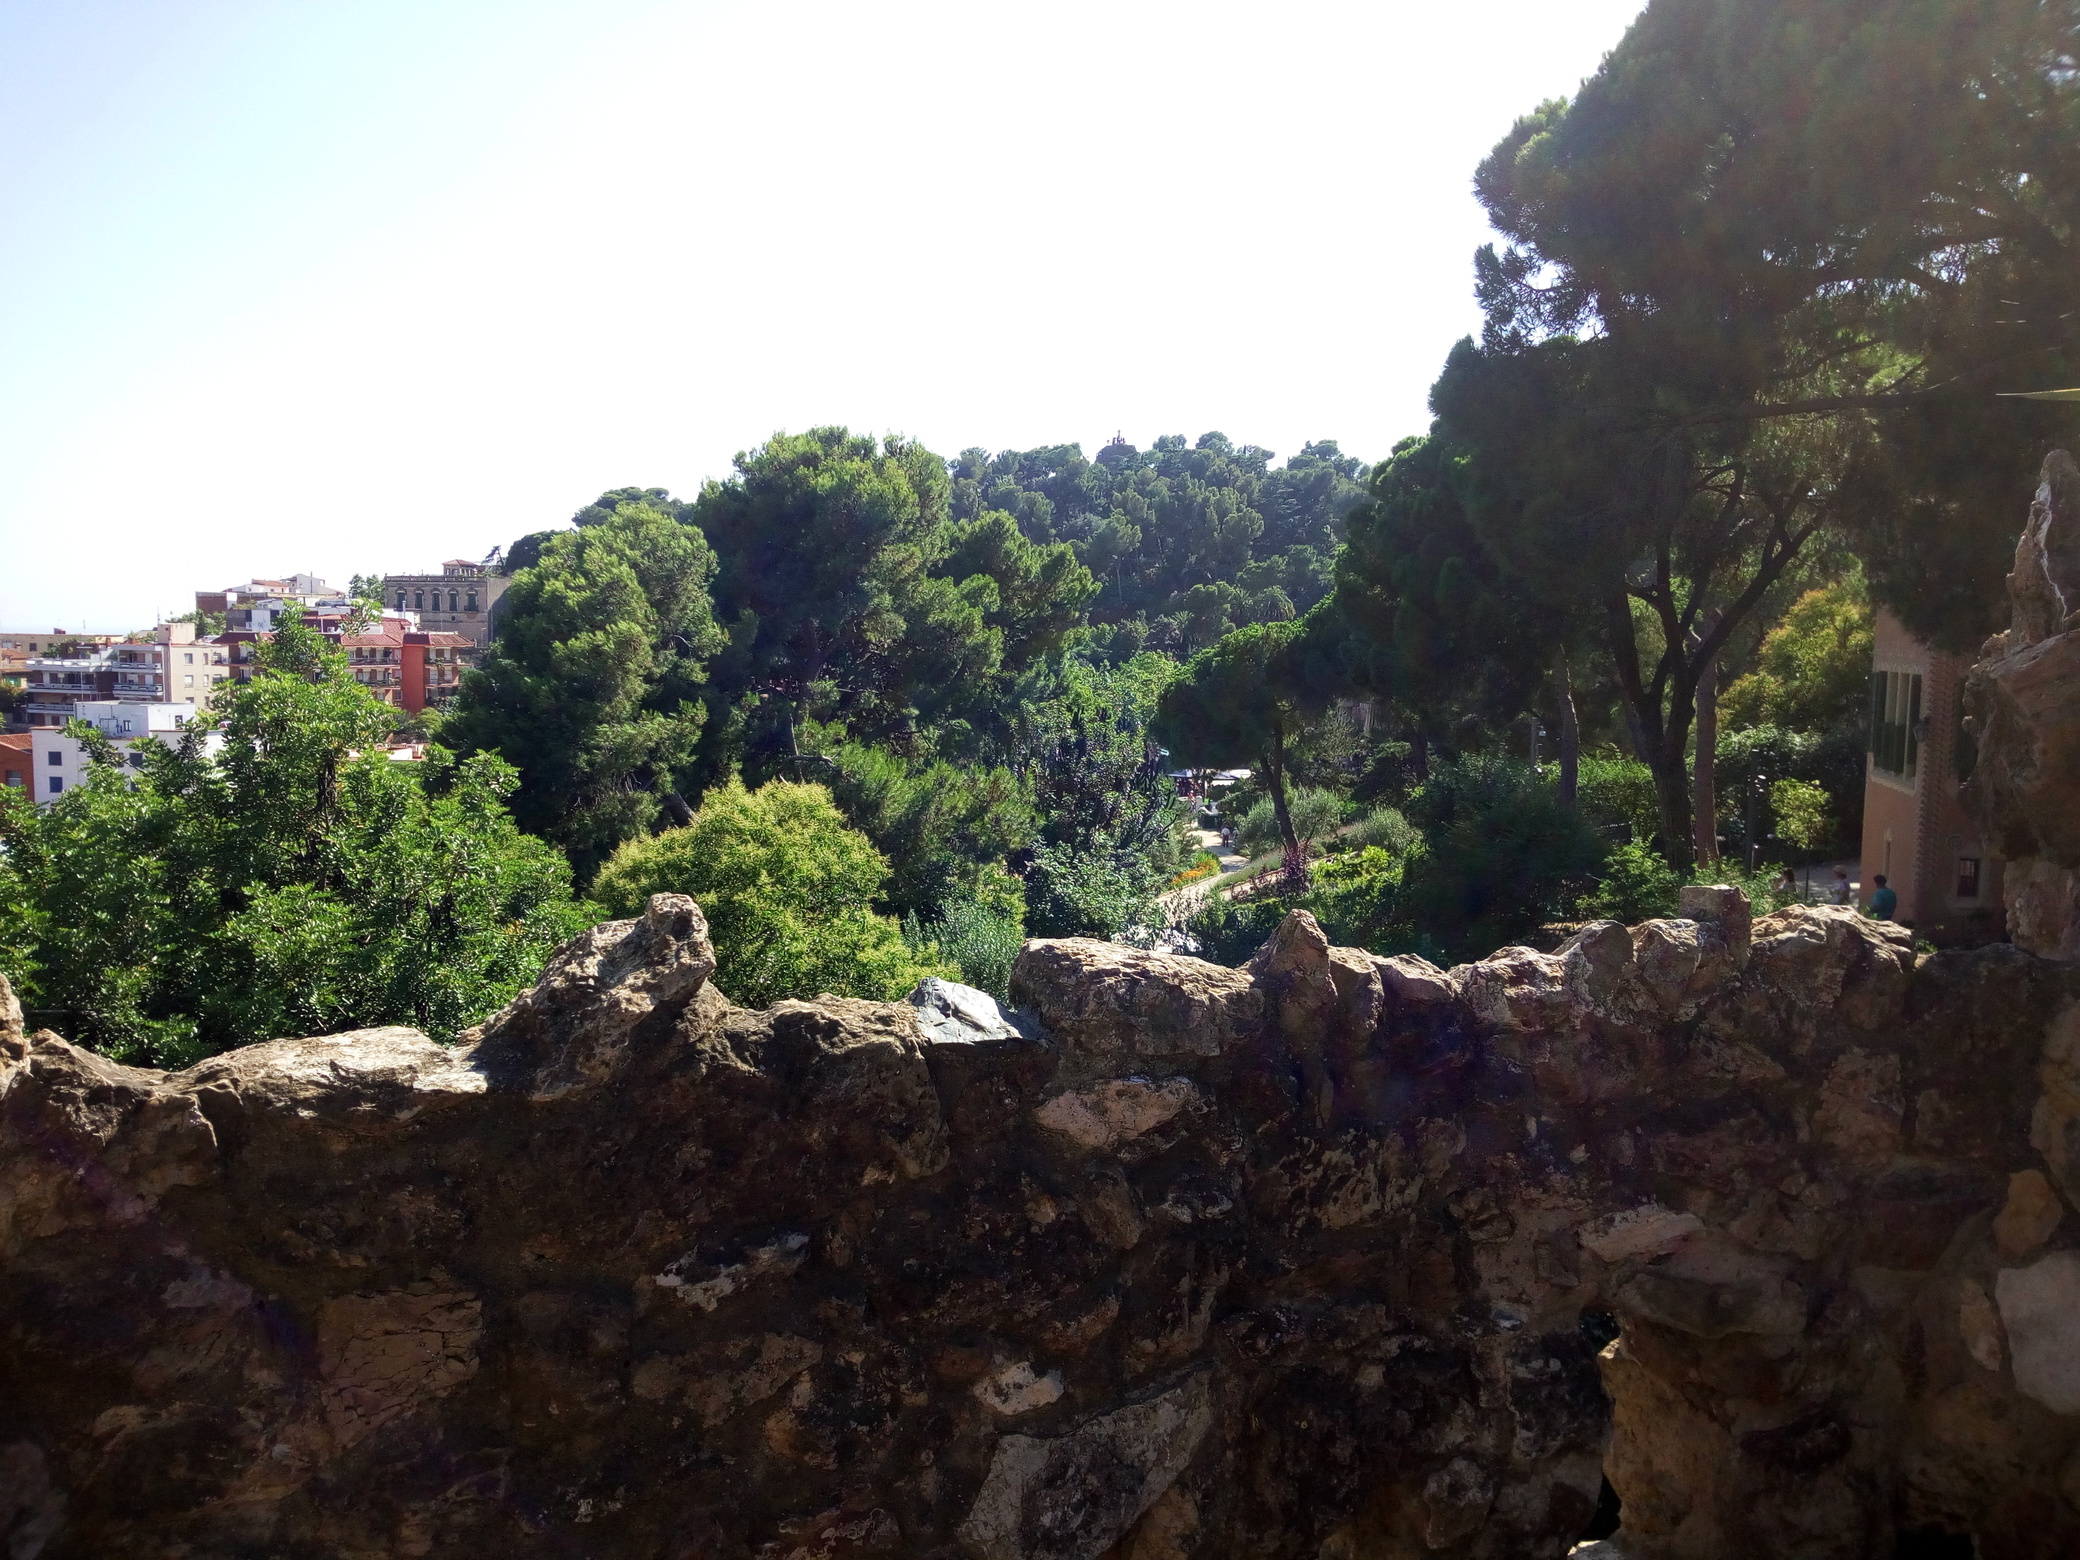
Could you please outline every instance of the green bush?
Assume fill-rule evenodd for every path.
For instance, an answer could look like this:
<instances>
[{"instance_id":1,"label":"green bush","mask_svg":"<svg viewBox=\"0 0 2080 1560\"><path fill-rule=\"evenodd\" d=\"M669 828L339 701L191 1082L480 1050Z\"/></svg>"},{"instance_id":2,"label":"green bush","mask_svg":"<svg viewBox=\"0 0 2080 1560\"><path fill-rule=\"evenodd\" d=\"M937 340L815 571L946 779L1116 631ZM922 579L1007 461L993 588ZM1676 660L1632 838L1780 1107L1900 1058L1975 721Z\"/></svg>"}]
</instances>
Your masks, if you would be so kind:
<instances>
[{"instance_id":1,"label":"green bush","mask_svg":"<svg viewBox=\"0 0 2080 1560\"><path fill-rule=\"evenodd\" d=\"M1026 921L1032 935L1044 937L1080 936L1110 938L1157 921L1156 888L1160 880L1145 853L1111 847L1102 835L1089 848L1066 844L1037 846L1025 881Z\"/></svg>"},{"instance_id":2,"label":"green bush","mask_svg":"<svg viewBox=\"0 0 2080 1560\"><path fill-rule=\"evenodd\" d=\"M920 924L915 916L904 918L904 936L918 958L950 961L958 968L962 982L985 991L1003 1001L1008 1001L1009 975L1023 942L1023 929L1016 917L1008 916L970 900L948 905L935 921Z\"/></svg>"},{"instance_id":3,"label":"green bush","mask_svg":"<svg viewBox=\"0 0 2080 1560\"><path fill-rule=\"evenodd\" d=\"M1379 807L1370 812L1344 837L1358 851L1378 846L1396 857L1407 857L1421 842L1420 834L1397 807Z\"/></svg>"},{"instance_id":4,"label":"green bush","mask_svg":"<svg viewBox=\"0 0 2080 1560\"><path fill-rule=\"evenodd\" d=\"M1345 806L1331 791L1303 786L1288 793L1288 808L1295 834L1304 850L1331 835L1344 822ZM1254 856L1279 851L1282 847L1273 804L1269 796L1262 796L1252 805L1237 831L1237 843L1246 854Z\"/></svg>"},{"instance_id":5,"label":"green bush","mask_svg":"<svg viewBox=\"0 0 2080 1560\"><path fill-rule=\"evenodd\" d=\"M1234 902L1214 893L1197 906L1181 928L1197 950L1197 956L1219 964L1233 966L1246 961L1270 936L1293 903L1289 900L1268 896Z\"/></svg>"},{"instance_id":6,"label":"green bush","mask_svg":"<svg viewBox=\"0 0 2080 1560\"><path fill-rule=\"evenodd\" d=\"M1592 826L1560 806L1552 787L1519 762L1471 755L1435 767L1430 780L1411 797L1408 811L1425 844L1407 863L1400 895L1413 944L1431 946L1451 960L1478 958L1519 940L1572 904L1592 885L1607 848Z\"/></svg>"},{"instance_id":7,"label":"green bush","mask_svg":"<svg viewBox=\"0 0 2080 1560\"><path fill-rule=\"evenodd\" d=\"M694 896L708 920L717 955L719 988L740 1003L761 1008L783 998L829 994L896 1000L926 975L954 976L953 965L911 949L896 922L870 908L890 872L887 862L864 835L848 826L825 787L772 781L753 792L734 779L708 795L686 826L622 844L599 873L593 896L614 915L636 915L651 893L676 892Z\"/></svg>"},{"instance_id":8,"label":"green bush","mask_svg":"<svg viewBox=\"0 0 2080 1560\"><path fill-rule=\"evenodd\" d=\"M1610 834L1643 843L1653 840L1659 829L1658 803L1651 772L1637 760L1608 756L1583 757L1578 766L1577 808L1586 822Z\"/></svg>"},{"instance_id":9,"label":"green bush","mask_svg":"<svg viewBox=\"0 0 2080 1560\"><path fill-rule=\"evenodd\" d=\"M1333 944L1387 952L1398 934L1397 917L1405 862L1400 856L1383 845L1371 845L1327 860L1314 870L1312 889L1299 901L1299 907L1310 909Z\"/></svg>"},{"instance_id":10,"label":"green bush","mask_svg":"<svg viewBox=\"0 0 2080 1560\"><path fill-rule=\"evenodd\" d=\"M1614 919L1630 924L1676 913L1681 878L1652 846L1634 840L1615 847L1604 863L1594 888L1580 899L1576 912L1585 918Z\"/></svg>"}]
</instances>

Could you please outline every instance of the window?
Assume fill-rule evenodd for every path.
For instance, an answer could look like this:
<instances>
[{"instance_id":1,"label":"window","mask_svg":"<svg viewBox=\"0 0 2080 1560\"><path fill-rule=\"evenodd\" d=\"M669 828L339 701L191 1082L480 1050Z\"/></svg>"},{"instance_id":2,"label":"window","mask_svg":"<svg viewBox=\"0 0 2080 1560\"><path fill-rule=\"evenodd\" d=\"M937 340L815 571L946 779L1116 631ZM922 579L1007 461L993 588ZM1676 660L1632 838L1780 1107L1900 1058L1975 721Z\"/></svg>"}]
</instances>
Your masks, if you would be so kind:
<instances>
[{"instance_id":1,"label":"window","mask_svg":"<svg viewBox=\"0 0 2080 1560\"><path fill-rule=\"evenodd\" d=\"M187 664L194 664L194 657L193 653L184 653L184 662Z\"/></svg>"},{"instance_id":2,"label":"window","mask_svg":"<svg viewBox=\"0 0 2080 1560\"><path fill-rule=\"evenodd\" d=\"M1871 720L1869 750L1874 770L1911 780L1918 768L1918 727L1921 717L1922 676L1911 673L1876 671L1871 676Z\"/></svg>"},{"instance_id":3,"label":"window","mask_svg":"<svg viewBox=\"0 0 2080 1560\"><path fill-rule=\"evenodd\" d=\"M1981 860L1976 857L1958 857L1955 897L1962 899L1976 899L1980 896Z\"/></svg>"},{"instance_id":4,"label":"window","mask_svg":"<svg viewBox=\"0 0 2080 1560\"><path fill-rule=\"evenodd\" d=\"M62 777L56 776L50 776L48 783L48 792L52 795L62 794L64 787L64 781Z\"/></svg>"},{"instance_id":5,"label":"window","mask_svg":"<svg viewBox=\"0 0 2080 1560\"><path fill-rule=\"evenodd\" d=\"M424 595L423 591L414 592L414 608L417 610L423 610L425 606Z\"/></svg>"},{"instance_id":6,"label":"window","mask_svg":"<svg viewBox=\"0 0 2080 1560\"><path fill-rule=\"evenodd\" d=\"M397 594L397 609L401 611L405 609L406 605L406 593L400 589Z\"/></svg>"},{"instance_id":7,"label":"window","mask_svg":"<svg viewBox=\"0 0 2080 1560\"><path fill-rule=\"evenodd\" d=\"M51 749L48 754L48 764L53 767L63 766L64 758L62 752L56 749Z\"/></svg>"},{"instance_id":8,"label":"window","mask_svg":"<svg viewBox=\"0 0 2080 1560\"><path fill-rule=\"evenodd\" d=\"M473 591L467 594L465 608L466 612L474 613L478 611L477 594Z\"/></svg>"},{"instance_id":9,"label":"window","mask_svg":"<svg viewBox=\"0 0 2080 1560\"><path fill-rule=\"evenodd\" d=\"M184 686L193 686L195 682L194 674L186 674L184 677Z\"/></svg>"}]
</instances>

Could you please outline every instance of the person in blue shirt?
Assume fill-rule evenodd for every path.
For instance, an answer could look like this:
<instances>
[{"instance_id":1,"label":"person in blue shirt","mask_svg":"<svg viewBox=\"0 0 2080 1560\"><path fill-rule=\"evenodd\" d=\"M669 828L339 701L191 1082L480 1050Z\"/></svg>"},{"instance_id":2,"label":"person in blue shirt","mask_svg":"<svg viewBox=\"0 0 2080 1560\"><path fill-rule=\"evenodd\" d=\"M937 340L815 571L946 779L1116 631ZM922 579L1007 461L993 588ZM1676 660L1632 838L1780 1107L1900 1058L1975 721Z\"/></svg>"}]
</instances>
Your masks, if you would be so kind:
<instances>
[{"instance_id":1,"label":"person in blue shirt","mask_svg":"<svg viewBox=\"0 0 2080 1560\"><path fill-rule=\"evenodd\" d=\"M1885 874L1875 874L1873 880L1875 886L1869 905L1871 917L1880 920L1890 920L1896 911L1898 900L1897 892L1890 887Z\"/></svg>"}]
</instances>

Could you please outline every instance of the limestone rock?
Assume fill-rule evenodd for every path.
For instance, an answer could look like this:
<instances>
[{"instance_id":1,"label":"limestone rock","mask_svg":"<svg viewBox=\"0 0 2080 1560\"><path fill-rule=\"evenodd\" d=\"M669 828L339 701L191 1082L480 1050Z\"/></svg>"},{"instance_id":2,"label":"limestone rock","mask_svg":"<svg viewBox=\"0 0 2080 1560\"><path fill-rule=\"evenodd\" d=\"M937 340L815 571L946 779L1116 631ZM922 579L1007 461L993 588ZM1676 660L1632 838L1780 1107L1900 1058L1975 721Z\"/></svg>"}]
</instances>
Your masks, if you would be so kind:
<instances>
[{"instance_id":1,"label":"limestone rock","mask_svg":"<svg viewBox=\"0 0 2080 1560\"><path fill-rule=\"evenodd\" d=\"M1215 1057L1254 1036L1263 1022L1263 998L1248 974L1184 956L1154 953L1087 939L1029 940L1014 965L1011 984L1013 999L1036 1015L1044 1030L1074 1055L1102 1066L1173 1057Z\"/></svg>"},{"instance_id":2,"label":"limestone rock","mask_svg":"<svg viewBox=\"0 0 2080 1560\"><path fill-rule=\"evenodd\" d=\"M605 1083L622 1065L647 1021L673 1018L703 988L716 966L705 920L696 903L685 895L653 894L641 918L600 924L559 950L535 987L462 1038L473 1065L500 1078L520 1080L538 1100Z\"/></svg>"},{"instance_id":3,"label":"limestone rock","mask_svg":"<svg viewBox=\"0 0 2080 1560\"><path fill-rule=\"evenodd\" d=\"M2030 1168L2010 1175L2006 1202L1995 1222L1994 1231L1997 1250L2004 1257L2013 1258L2027 1255L2042 1246L2062 1221L2065 1208L2042 1172Z\"/></svg>"},{"instance_id":4,"label":"limestone rock","mask_svg":"<svg viewBox=\"0 0 2080 1560\"><path fill-rule=\"evenodd\" d=\"M1010 1434L1000 1439L986 1479L961 1530L961 1538L986 1560L1096 1560L1171 1486L1196 1452L1212 1421L1211 1392L1207 1376L1200 1372L1155 1397L1092 1418L1063 1436L1048 1439Z\"/></svg>"},{"instance_id":5,"label":"limestone rock","mask_svg":"<svg viewBox=\"0 0 2080 1560\"><path fill-rule=\"evenodd\" d=\"M2080 1415L2080 1252L2062 1251L2047 1255L2026 1267L2001 1269L1996 1281L1996 1298L2010 1350L2017 1389L2059 1414Z\"/></svg>"},{"instance_id":6,"label":"limestone rock","mask_svg":"<svg viewBox=\"0 0 2080 1560\"><path fill-rule=\"evenodd\" d=\"M1035 1113L1038 1122L1088 1148L1110 1149L1165 1124L1199 1101L1199 1092L1187 1079L1175 1078L1153 1082L1140 1076L1106 1081L1082 1089L1065 1091L1045 1101Z\"/></svg>"}]
</instances>

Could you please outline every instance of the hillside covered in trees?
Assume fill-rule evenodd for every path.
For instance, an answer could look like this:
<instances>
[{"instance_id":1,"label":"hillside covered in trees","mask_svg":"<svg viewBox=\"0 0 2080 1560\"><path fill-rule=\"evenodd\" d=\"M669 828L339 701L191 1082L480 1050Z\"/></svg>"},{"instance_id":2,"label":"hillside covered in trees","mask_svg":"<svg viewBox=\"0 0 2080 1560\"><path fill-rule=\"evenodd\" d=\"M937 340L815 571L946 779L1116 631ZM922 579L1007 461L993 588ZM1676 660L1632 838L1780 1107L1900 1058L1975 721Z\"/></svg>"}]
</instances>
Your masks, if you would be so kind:
<instances>
[{"instance_id":1,"label":"hillside covered in trees","mask_svg":"<svg viewBox=\"0 0 2080 1560\"><path fill-rule=\"evenodd\" d=\"M997 987L1021 935L1128 936L1241 959L1289 906L1306 905L1338 941L1459 959L1584 917L1665 911L1685 880L1740 878L1767 904L1770 868L1853 852L1859 829L1873 612L1883 606L1932 643L1967 649L1994 627L2015 526L2044 450L2080 439L2080 409L2006 394L2080 383L2080 0L1655 0L1575 98L1532 106L1473 174L1498 240L1473 258L1482 325L1439 365L1429 428L1355 440L1375 465L1325 439L1281 456L1220 434L953 454L834 426L773 435L693 495L624 487L513 543L496 641L430 729L437 757L406 780L360 762L375 721L323 653L292 637L220 718L228 760L188 751L39 808L0 794L0 967L76 1032L123 1055L176 1057L293 1021L202 995L229 982L285 982L301 1024L414 1020L446 1033L514 988L558 928L675 886L714 904L724 963L758 1000L824 989L891 997L926 972ZM1214 890L1194 830L1229 826L1256 870ZM393 947L401 894L426 896L430 970L407 971ZM1209 813L1174 775L1249 769ZM272 746L249 734L287 719L303 736ZM388 864L409 837L421 878Z\"/></svg>"}]
</instances>

